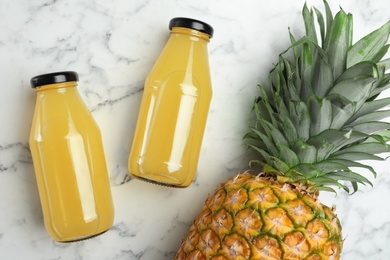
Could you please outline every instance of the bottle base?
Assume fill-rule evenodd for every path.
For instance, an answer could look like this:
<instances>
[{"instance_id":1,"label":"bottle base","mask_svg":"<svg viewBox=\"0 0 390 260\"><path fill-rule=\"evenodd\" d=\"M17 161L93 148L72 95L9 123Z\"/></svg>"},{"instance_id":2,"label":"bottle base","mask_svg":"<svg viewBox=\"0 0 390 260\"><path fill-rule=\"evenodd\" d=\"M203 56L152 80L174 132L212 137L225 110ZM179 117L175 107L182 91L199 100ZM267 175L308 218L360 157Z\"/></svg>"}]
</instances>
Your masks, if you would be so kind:
<instances>
[{"instance_id":1,"label":"bottle base","mask_svg":"<svg viewBox=\"0 0 390 260\"><path fill-rule=\"evenodd\" d=\"M186 188L190 185L182 186L184 185L174 184L170 183L161 181L157 181L149 178L137 176L137 175L130 174L131 177L145 182L151 183L156 185L168 187L173 188Z\"/></svg>"},{"instance_id":2,"label":"bottle base","mask_svg":"<svg viewBox=\"0 0 390 260\"><path fill-rule=\"evenodd\" d=\"M104 231L96 234L90 235L86 235L78 237L73 239L65 240L56 240L56 242L63 243L74 243L83 241L87 240L92 239L105 233L110 229L108 229Z\"/></svg>"}]
</instances>

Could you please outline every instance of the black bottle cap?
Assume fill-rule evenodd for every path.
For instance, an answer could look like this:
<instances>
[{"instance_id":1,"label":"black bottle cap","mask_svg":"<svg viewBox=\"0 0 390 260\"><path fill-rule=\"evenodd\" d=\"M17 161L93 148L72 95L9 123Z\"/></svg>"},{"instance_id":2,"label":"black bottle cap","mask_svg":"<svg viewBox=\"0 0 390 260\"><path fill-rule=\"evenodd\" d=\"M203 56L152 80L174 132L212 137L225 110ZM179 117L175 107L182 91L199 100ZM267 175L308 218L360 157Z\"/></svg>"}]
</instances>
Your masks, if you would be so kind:
<instances>
[{"instance_id":1,"label":"black bottle cap","mask_svg":"<svg viewBox=\"0 0 390 260\"><path fill-rule=\"evenodd\" d=\"M78 81L78 75L76 72L72 71L65 71L61 72L57 72L46 74L39 75L32 78L30 82L32 88L40 87L41 86L51 84L66 82L74 81Z\"/></svg>"},{"instance_id":2,"label":"black bottle cap","mask_svg":"<svg viewBox=\"0 0 390 260\"><path fill-rule=\"evenodd\" d=\"M203 32L211 36L212 38L214 30L213 27L206 23L201 21L189 18L181 17L177 17L172 19L171 20L169 24L169 28L171 31L172 27L183 27L197 30L201 32Z\"/></svg>"}]
</instances>

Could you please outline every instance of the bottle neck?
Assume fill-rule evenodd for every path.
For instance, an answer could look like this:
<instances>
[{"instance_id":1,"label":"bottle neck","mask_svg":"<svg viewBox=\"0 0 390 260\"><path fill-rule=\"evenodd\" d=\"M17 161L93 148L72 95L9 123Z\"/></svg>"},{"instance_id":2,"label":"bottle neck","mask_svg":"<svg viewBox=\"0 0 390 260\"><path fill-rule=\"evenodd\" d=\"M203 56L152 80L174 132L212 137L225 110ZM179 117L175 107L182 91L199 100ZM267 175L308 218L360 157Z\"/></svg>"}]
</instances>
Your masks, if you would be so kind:
<instances>
[{"instance_id":1,"label":"bottle neck","mask_svg":"<svg viewBox=\"0 0 390 260\"><path fill-rule=\"evenodd\" d=\"M201 32L200 31L188 28L180 27L173 27L171 30L171 35L185 35L195 37L194 39L201 39L207 41L205 42L209 42L211 37L209 34Z\"/></svg>"},{"instance_id":2,"label":"bottle neck","mask_svg":"<svg viewBox=\"0 0 390 260\"><path fill-rule=\"evenodd\" d=\"M45 85L38 87L35 88L36 92L40 92L49 90L53 90L58 89L56 90L62 89L73 88L77 87L77 82L75 81L69 81L71 82L66 82L51 84Z\"/></svg>"}]
</instances>

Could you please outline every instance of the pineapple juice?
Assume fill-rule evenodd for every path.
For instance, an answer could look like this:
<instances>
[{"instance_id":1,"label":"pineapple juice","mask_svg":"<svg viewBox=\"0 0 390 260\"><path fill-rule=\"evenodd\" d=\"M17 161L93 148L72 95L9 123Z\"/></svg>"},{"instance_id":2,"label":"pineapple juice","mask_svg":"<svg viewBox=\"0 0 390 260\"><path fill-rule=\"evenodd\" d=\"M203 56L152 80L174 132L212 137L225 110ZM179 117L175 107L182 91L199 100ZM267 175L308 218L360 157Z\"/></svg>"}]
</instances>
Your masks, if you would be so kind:
<instances>
[{"instance_id":1,"label":"pineapple juice","mask_svg":"<svg viewBox=\"0 0 390 260\"><path fill-rule=\"evenodd\" d=\"M30 137L30 147L33 159L37 182L46 229L55 240L64 242L77 240L89 237L103 232L110 228L113 222L114 211L103 148L101 142L101 135L97 125L76 90L75 83L66 82L54 84L36 88L37 96L36 110L34 115Z\"/></svg>"},{"instance_id":2,"label":"pineapple juice","mask_svg":"<svg viewBox=\"0 0 390 260\"><path fill-rule=\"evenodd\" d=\"M173 27L169 40L146 80L136 128L129 160L129 171L134 176L154 182L171 186L185 187L191 184L196 172L201 145L212 93L207 52L207 44L211 35L192 29L179 27Z\"/></svg>"}]
</instances>

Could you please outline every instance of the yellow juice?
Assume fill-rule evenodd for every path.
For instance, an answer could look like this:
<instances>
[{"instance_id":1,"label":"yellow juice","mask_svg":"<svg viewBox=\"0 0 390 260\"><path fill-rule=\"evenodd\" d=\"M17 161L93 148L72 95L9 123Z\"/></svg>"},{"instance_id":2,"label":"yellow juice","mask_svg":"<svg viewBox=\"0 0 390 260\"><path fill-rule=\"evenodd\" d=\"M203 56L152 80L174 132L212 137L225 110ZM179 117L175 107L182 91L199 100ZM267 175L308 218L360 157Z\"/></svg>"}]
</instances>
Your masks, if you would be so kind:
<instances>
[{"instance_id":1,"label":"yellow juice","mask_svg":"<svg viewBox=\"0 0 390 260\"><path fill-rule=\"evenodd\" d=\"M114 210L100 131L98 127L76 89L76 81L51 84L36 88L37 100L30 136L30 147L32 155L44 218L46 230L56 241L74 241L90 237L101 233L107 230L112 226L114 215Z\"/></svg>"},{"instance_id":2,"label":"yellow juice","mask_svg":"<svg viewBox=\"0 0 390 260\"><path fill-rule=\"evenodd\" d=\"M212 94L207 49L207 44L211 36L208 34L191 28L173 27L170 38L146 80L136 128L129 159L129 171L134 176L154 182L171 186L186 187L191 184L195 176L210 102Z\"/></svg>"}]
</instances>

